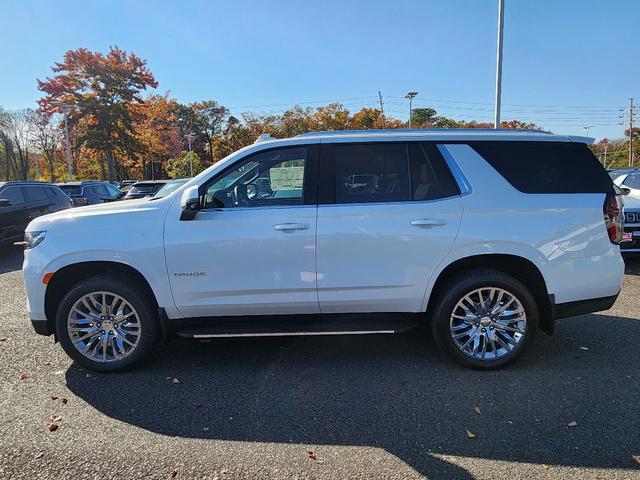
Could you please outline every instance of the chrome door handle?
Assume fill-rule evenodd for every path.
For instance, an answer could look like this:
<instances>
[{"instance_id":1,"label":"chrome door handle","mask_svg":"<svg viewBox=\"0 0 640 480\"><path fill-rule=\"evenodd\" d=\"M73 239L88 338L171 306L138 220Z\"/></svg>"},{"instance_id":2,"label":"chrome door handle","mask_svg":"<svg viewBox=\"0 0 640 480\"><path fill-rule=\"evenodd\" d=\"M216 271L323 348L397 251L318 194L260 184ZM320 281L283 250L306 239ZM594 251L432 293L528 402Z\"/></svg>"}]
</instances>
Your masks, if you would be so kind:
<instances>
[{"instance_id":1,"label":"chrome door handle","mask_svg":"<svg viewBox=\"0 0 640 480\"><path fill-rule=\"evenodd\" d=\"M283 224L277 224L274 226L274 230L281 231L305 230L309 229L309 224L305 223L285 223Z\"/></svg>"},{"instance_id":2,"label":"chrome door handle","mask_svg":"<svg viewBox=\"0 0 640 480\"><path fill-rule=\"evenodd\" d=\"M440 219L417 219L410 222L412 226L423 228L428 228L444 226L446 224L446 220Z\"/></svg>"}]
</instances>

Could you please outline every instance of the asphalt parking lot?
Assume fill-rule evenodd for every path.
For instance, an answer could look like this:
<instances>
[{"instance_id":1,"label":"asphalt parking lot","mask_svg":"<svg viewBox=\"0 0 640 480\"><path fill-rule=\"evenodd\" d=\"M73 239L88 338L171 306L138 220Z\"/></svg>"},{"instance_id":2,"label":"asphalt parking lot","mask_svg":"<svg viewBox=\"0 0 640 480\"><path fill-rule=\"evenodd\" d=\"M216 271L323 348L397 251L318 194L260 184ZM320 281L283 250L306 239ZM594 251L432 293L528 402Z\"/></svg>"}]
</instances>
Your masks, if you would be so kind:
<instances>
[{"instance_id":1,"label":"asphalt parking lot","mask_svg":"<svg viewBox=\"0 0 640 480\"><path fill-rule=\"evenodd\" d=\"M25 294L20 271L22 253L14 251L0 255L0 478L32 479L47 478L220 478L305 478L334 479L357 478L640 478L640 430L640 260L628 261L624 289L612 311L560 320L553 338L540 333L530 351L515 365L498 372L479 372L462 369L440 354L429 336L418 331L396 336L314 337L218 340L204 343L182 340L170 340L145 367L125 374L93 374L74 365L52 339L35 335L25 314ZM59 428L51 433L46 426L55 415Z\"/></svg>"}]
</instances>

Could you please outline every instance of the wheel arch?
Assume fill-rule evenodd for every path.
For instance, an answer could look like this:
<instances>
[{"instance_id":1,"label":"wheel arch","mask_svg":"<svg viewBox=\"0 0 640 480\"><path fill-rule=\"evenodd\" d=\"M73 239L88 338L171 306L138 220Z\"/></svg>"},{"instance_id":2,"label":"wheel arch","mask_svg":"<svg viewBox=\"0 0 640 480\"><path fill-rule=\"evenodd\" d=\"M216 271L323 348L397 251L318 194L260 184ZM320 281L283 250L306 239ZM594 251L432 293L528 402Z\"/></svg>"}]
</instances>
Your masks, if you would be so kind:
<instances>
[{"instance_id":1,"label":"wheel arch","mask_svg":"<svg viewBox=\"0 0 640 480\"><path fill-rule=\"evenodd\" d=\"M448 279L466 270L481 268L490 268L510 275L516 278L529 288L537 303L540 311L540 328L550 336L554 330L553 305L547 289L546 281L540 269L530 260L521 256L510 254L478 254L458 259L445 267L439 274L430 292L426 309L427 314L433 310L435 302L439 297L442 290Z\"/></svg>"},{"instance_id":2,"label":"wheel arch","mask_svg":"<svg viewBox=\"0 0 640 480\"><path fill-rule=\"evenodd\" d=\"M87 261L67 265L56 271L49 281L45 294L45 313L47 321L52 330L50 331L56 331L53 327L57 308L62 298L69 289L83 280L102 274L115 274L124 275L130 278L134 282L144 289L149 298L155 302L154 309L158 309L158 301L148 281L138 270L131 266L124 263L112 261Z\"/></svg>"}]
</instances>

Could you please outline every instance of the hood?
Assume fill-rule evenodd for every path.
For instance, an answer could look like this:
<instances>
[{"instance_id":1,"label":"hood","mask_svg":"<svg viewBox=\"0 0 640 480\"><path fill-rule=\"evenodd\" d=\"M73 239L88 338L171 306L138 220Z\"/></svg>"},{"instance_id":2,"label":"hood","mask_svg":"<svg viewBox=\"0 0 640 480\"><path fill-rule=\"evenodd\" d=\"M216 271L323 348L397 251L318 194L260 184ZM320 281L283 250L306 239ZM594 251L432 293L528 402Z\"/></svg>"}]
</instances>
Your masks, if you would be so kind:
<instances>
[{"instance_id":1,"label":"hood","mask_svg":"<svg viewBox=\"0 0 640 480\"><path fill-rule=\"evenodd\" d=\"M629 195L625 195L623 198L624 209L640 209L640 190L634 189Z\"/></svg>"},{"instance_id":2,"label":"hood","mask_svg":"<svg viewBox=\"0 0 640 480\"><path fill-rule=\"evenodd\" d=\"M50 214L38 217L31 222L27 228L27 231L42 230L47 230L55 224L64 223L74 223L85 220L113 217L115 215L124 215L149 211L157 211L160 205L158 201L151 202L147 198L138 200L110 202L94 205L78 207L63 210Z\"/></svg>"}]
</instances>

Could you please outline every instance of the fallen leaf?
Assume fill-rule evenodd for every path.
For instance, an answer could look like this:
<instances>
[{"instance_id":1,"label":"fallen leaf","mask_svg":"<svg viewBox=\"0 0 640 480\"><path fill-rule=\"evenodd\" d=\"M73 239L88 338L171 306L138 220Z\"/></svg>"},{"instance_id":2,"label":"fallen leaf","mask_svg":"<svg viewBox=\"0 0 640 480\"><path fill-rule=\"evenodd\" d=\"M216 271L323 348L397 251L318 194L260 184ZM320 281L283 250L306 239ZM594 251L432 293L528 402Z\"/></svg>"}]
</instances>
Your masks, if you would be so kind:
<instances>
[{"instance_id":1,"label":"fallen leaf","mask_svg":"<svg viewBox=\"0 0 640 480\"><path fill-rule=\"evenodd\" d=\"M640 455L633 455L632 457L636 462L640 464Z\"/></svg>"},{"instance_id":2,"label":"fallen leaf","mask_svg":"<svg viewBox=\"0 0 640 480\"><path fill-rule=\"evenodd\" d=\"M19 377L20 380L25 380L29 378L29 377L28 373L24 372L22 372Z\"/></svg>"},{"instance_id":3,"label":"fallen leaf","mask_svg":"<svg viewBox=\"0 0 640 480\"><path fill-rule=\"evenodd\" d=\"M476 434L468 430L465 430L467 438L472 439L476 438Z\"/></svg>"},{"instance_id":4,"label":"fallen leaf","mask_svg":"<svg viewBox=\"0 0 640 480\"><path fill-rule=\"evenodd\" d=\"M176 477L178 472L175 469L170 472L171 479L172 478Z\"/></svg>"},{"instance_id":5,"label":"fallen leaf","mask_svg":"<svg viewBox=\"0 0 640 480\"><path fill-rule=\"evenodd\" d=\"M60 422L62 420L62 416L60 415L55 415L51 417L51 422Z\"/></svg>"},{"instance_id":6,"label":"fallen leaf","mask_svg":"<svg viewBox=\"0 0 640 480\"><path fill-rule=\"evenodd\" d=\"M550 468L547 464L542 464L542 466L541 464L542 468L546 470Z\"/></svg>"},{"instance_id":7,"label":"fallen leaf","mask_svg":"<svg viewBox=\"0 0 640 480\"><path fill-rule=\"evenodd\" d=\"M3 342L8 340L7 337L0 337L0 342Z\"/></svg>"},{"instance_id":8,"label":"fallen leaf","mask_svg":"<svg viewBox=\"0 0 640 480\"><path fill-rule=\"evenodd\" d=\"M52 432L56 431L59 427L59 425L55 423L48 423L47 427L50 432Z\"/></svg>"},{"instance_id":9,"label":"fallen leaf","mask_svg":"<svg viewBox=\"0 0 640 480\"><path fill-rule=\"evenodd\" d=\"M480 407L475 405L473 409L476 414L480 415L481 413Z\"/></svg>"},{"instance_id":10,"label":"fallen leaf","mask_svg":"<svg viewBox=\"0 0 640 480\"><path fill-rule=\"evenodd\" d=\"M588 347L580 346L579 348L584 351L588 351L589 349Z\"/></svg>"},{"instance_id":11,"label":"fallen leaf","mask_svg":"<svg viewBox=\"0 0 640 480\"><path fill-rule=\"evenodd\" d=\"M60 400L61 403L66 404L68 403L68 399L64 397L61 397Z\"/></svg>"},{"instance_id":12,"label":"fallen leaf","mask_svg":"<svg viewBox=\"0 0 640 480\"><path fill-rule=\"evenodd\" d=\"M577 422L573 421L567 424L568 427L575 427L579 424Z\"/></svg>"},{"instance_id":13,"label":"fallen leaf","mask_svg":"<svg viewBox=\"0 0 640 480\"><path fill-rule=\"evenodd\" d=\"M175 384L180 384L181 382L178 378L174 377L172 380L172 383Z\"/></svg>"},{"instance_id":14,"label":"fallen leaf","mask_svg":"<svg viewBox=\"0 0 640 480\"><path fill-rule=\"evenodd\" d=\"M65 371L63 370L59 370L55 372L54 371L54 375L59 375L64 374Z\"/></svg>"},{"instance_id":15,"label":"fallen leaf","mask_svg":"<svg viewBox=\"0 0 640 480\"><path fill-rule=\"evenodd\" d=\"M313 451L309 450L307 453L308 458L316 460L314 459L316 459L316 455Z\"/></svg>"}]
</instances>

